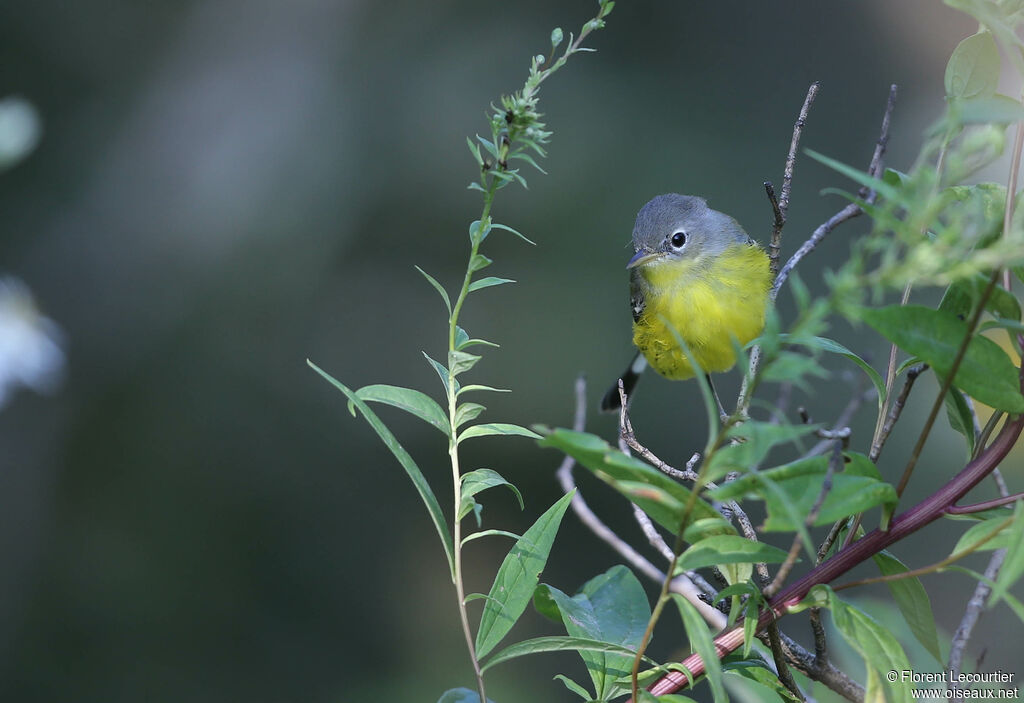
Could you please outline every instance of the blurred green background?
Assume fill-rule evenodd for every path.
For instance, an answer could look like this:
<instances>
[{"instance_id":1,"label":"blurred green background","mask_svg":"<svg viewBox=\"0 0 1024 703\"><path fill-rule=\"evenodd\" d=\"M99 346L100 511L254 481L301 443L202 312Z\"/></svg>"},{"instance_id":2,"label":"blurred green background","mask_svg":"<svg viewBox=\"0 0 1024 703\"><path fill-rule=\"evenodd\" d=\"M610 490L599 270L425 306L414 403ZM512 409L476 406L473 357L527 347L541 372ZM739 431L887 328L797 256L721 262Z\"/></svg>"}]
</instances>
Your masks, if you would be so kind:
<instances>
[{"instance_id":1,"label":"blurred green background","mask_svg":"<svg viewBox=\"0 0 1024 703\"><path fill-rule=\"evenodd\" d=\"M21 393L0 415L0 699L14 701L434 701L443 689L471 683L442 551L404 472L363 422L348 417L342 397L306 368L307 356L351 386L385 381L438 393L438 380L419 352L442 354L446 333L442 305L413 268L416 263L452 287L464 269L468 223L480 213L465 136L486 132L486 106L523 83L531 54L546 51L552 27L574 31L597 10L592 0L504 3L343 0L1 2L0 7L0 97L17 93L35 103L43 123L42 141L32 157L0 178L0 272L21 277L66 335L67 381L54 397ZM922 129L941 111L944 60L974 24L937 1L651 3L622 1L589 43L598 53L578 56L543 88L542 109L554 133L545 175L528 174L531 190L502 190L493 214L539 243L535 249L499 232L485 243L494 274L521 282L473 296L462 319L469 332L503 344L472 371L474 380L516 391L488 399L490 421L569 424L575 375L586 373L592 406L631 355L625 265L634 213L657 192L701 193L764 241L772 217L760 183L779 182L794 119L811 80L823 81L803 144L863 168L870 157L890 82L901 85L888 163L906 168L918 151ZM467 446L468 465L493 467L524 490L527 512L519 513L509 495L489 494L484 525L520 531L557 498L556 455L525 440L498 438ZM633 415L640 437L670 461L685 461L706 430L695 387L645 378ZM488 692L500 702L572 700L551 675L583 670L567 655L512 663L495 670ZM568 591L619 561L569 514L542 579ZM798 163L784 256L842 203L818 191L843 179L805 157ZM1003 607L983 617L969 654L986 669L1019 670L1020 626ZM444 498L449 494L443 439L420 423L384 409L383 415ZM961 466L960 445L943 423L909 492L914 497ZM806 261L801 275L815 290L868 222L847 224ZM941 629L954 629L973 584L951 575L927 580ZM817 420L834 417L850 393L851 367L828 359L835 377L801 402ZM927 380L886 452L883 473L897 473L930 400ZM894 550L915 567L941 558L960 525L943 524ZM486 590L507 543L483 540L467 548L469 590ZM623 502L580 477L587 498L630 540L642 540ZM881 366L888 349L875 335L837 325L831 333ZM662 658L682 651L669 623L651 651ZM555 634L554 626L529 613L514 635ZM873 414L867 406L854 423L855 447L869 440ZM594 416L588 427L611 438L614 421ZM1005 473L1020 486L1020 454ZM718 383L732 394L734 374Z\"/></svg>"}]
</instances>

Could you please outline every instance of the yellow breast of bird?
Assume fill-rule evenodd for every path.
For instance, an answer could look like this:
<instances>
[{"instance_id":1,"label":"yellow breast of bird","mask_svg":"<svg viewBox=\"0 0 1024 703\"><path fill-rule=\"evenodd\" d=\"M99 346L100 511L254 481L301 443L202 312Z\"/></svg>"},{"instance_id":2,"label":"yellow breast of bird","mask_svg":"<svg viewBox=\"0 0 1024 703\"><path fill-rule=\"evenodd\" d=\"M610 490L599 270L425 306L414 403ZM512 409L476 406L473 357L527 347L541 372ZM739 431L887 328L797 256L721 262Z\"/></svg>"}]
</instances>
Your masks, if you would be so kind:
<instances>
[{"instance_id":1,"label":"yellow breast of bird","mask_svg":"<svg viewBox=\"0 0 1024 703\"><path fill-rule=\"evenodd\" d=\"M732 367L737 361L732 339L741 346L758 336L763 329L768 292L771 280L768 257L758 245L741 244L729 248L711 260L672 260L653 262L639 272L644 280L645 309L634 324L633 341L655 370L670 379L686 379L694 376L694 368L681 348L673 329L681 336L699 365L706 372L722 372Z\"/></svg>"}]
</instances>

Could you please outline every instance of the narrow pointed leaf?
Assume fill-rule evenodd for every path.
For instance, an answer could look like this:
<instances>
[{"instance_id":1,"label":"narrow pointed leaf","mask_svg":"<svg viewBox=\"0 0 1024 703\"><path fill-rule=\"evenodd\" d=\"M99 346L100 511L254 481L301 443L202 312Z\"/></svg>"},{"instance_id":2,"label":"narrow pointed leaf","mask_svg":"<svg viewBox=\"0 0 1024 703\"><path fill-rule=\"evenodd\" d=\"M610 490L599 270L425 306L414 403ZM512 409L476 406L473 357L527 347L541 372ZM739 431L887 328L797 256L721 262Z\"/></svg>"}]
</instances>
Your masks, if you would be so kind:
<instances>
[{"instance_id":1,"label":"narrow pointed leaf","mask_svg":"<svg viewBox=\"0 0 1024 703\"><path fill-rule=\"evenodd\" d=\"M449 380L448 369L444 365L430 357L426 352L422 352L424 356L437 373L441 380L447 393L449 389L448 386ZM459 390L459 385L457 380L455 380L455 388L456 394Z\"/></svg>"},{"instance_id":2,"label":"narrow pointed leaf","mask_svg":"<svg viewBox=\"0 0 1024 703\"><path fill-rule=\"evenodd\" d=\"M362 399L354 392L307 359L308 365L330 383L347 396L349 400L361 413L402 466L413 483L429 513L444 549L454 579L453 541L442 512L435 496L426 479L412 458L401 445L390 431Z\"/></svg>"},{"instance_id":3,"label":"narrow pointed leaf","mask_svg":"<svg viewBox=\"0 0 1024 703\"><path fill-rule=\"evenodd\" d=\"M451 302L448 293L440 283L433 277L418 266L415 266L416 270L420 272L441 296L446 306L447 311L450 317L452 311Z\"/></svg>"},{"instance_id":4,"label":"narrow pointed leaf","mask_svg":"<svg viewBox=\"0 0 1024 703\"><path fill-rule=\"evenodd\" d=\"M458 375L472 368L482 357L478 355L471 354L466 352L456 350L450 351L448 355L449 365L453 375Z\"/></svg>"},{"instance_id":5,"label":"narrow pointed leaf","mask_svg":"<svg viewBox=\"0 0 1024 703\"><path fill-rule=\"evenodd\" d=\"M458 437L458 442L474 437L497 435L522 436L535 439L540 439L540 435L528 429L515 424L505 423L485 423L470 427L463 432Z\"/></svg>"},{"instance_id":6,"label":"narrow pointed leaf","mask_svg":"<svg viewBox=\"0 0 1024 703\"><path fill-rule=\"evenodd\" d=\"M706 538L692 545L684 551L677 563L677 571L684 572L708 566L739 563L780 563L786 560L787 552L778 548L761 542L757 542L738 535L719 535Z\"/></svg>"},{"instance_id":7,"label":"narrow pointed leaf","mask_svg":"<svg viewBox=\"0 0 1024 703\"><path fill-rule=\"evenodd\" d=\"M532 654L561 651L580 651L607 652L630 656L635 656L635 651L621 645L582 638L562 636L549 636L535 638L515 643L499 651L482 666L482 671L486 671L497 664L516 658Z\"/></svg>"},{"instance_id":8,"label":"narrow pointed leaf","mask_svg":"<svg viewBox=\"0 0 1024 703\"><path fill-rule=\"evenodd\" d=\"M455 427L456 429L467 422L472 420L479 416L486 408L482 405L477 403L463 403L457 407L455 417Z\"/></svg>"},{"instance_id":9,"label":"narrow pointed leaf","mask_svg":"<svg viewBox=\"0 0 1024 703\"><path fill-rule=\"evenodd\" d=\"M468 288L469 293L485 288L509 283L513 283L517 282L511 279L495 277L486 277L472 282Z\"/></svg>"},{"instance_id":10,"label":"narrow pointed leaf","mask_svg":"<svg viewBox=\"0 0 1024 703\"><path fill-rule=\"evenodd\" d=\"M457 392L461 393L475 391L484 391L504 393L511 392L511 390L498 388L477 384L471 384L463 387Z\"/></svg>"},{"instance_id":11,"label":"narrow pointed leaf","mask_svg":"<svg viewBox=\"0 0 1024 703\"><path fill-rule=\"evenodd\" d=\"M943 660L939 645L937 631L929 596L918 578L910 577L886 582L900 611L910 628L913 635L940 664ZM888 551L883 550L872 557L882 575L891 575L904 573L909 570L903 563Z\"/></svg>"},{"instance_id":12,"label":"narrow pointed leaf","mask_svg":"<svg viewBox=\"0 0 1024 703\"><path fill-rule=\"evenodd\" d=\"M694 652L700 655L703 662L707 679L710 685L715 703L728 703L729 699L725 691L722 680L722 669L721 662L706 623L695 607L678 593L672 593L671 595L680 612L689 642Z\"/></svg>"},{"instance_id":13,"label":"narrow pointed leaf","mask_svg":"<svg viewBox=\"0 0 1024 703\"><path fill-rule=\"evenodd\" d=\"M493 223L491 228L504 230L514 234L527 243L533 245L537 244L516 230L506 225L497 223ZM521 177L516 174L524 186L525 188L525 182Z\"/></svg>"},{"instance_id":14,"label":"narrow pointed leaf","mask_svg":"<svg viewBox=\"0 0 1024 703\"><path fill-rule=\"evenodd\" d=\"M986 605L991 608L1007 596L1010 587L1017 583L1024 574L1024 530L1021 525L1024 521L1024 501L1018 500L1015 506L1013 523L1011 524L1005 559L997 577L990 596Z\"/></svg>"},{"instance_id":15,"label":"narrow pointed leaf","mask_svg":"<svg viewBox=\"0 0 1024 703\"><path fill-rule=\"evenodd\" d=\"M462 545L464 545L471 541L488 536L499 536L508 537L514 539L519 539L520 535L508 531L493 529L489 529L471 533L462 539Z\"/></svg>"},{"instance_id":16,"label":"narrow pointed leaf","mask_svg":"<svg viewBox=\"0 0 1024 703\"><path fill-rule=\"evenodd\" d=\"M364 401L384 403L403 410L425 421L439 430L447 436L451 436L447 415L435 401L424 393L411 389L384 384L376 384L360 388L355 394Z\"/></svg>"},{"instance_id":17,"label":"narrow pointed leaf","mask_svg":"<svg viewBox=\"0 0 1024 703\"><path fill-rule=\"evenodd\" d=\"M506 480L497 472L490 469L482 468L463 474L461 478L463 495L473 496L482 491L497 486L506 486L516 495L521 511L525 507L521 493L516 486Z\"/></svg>"},{"instance_id":18,"label":"narrow pointed leaf","mask_svg":"<svg viewBox=\"0 0 1024 703\"><path fill-rule=\"evenodd\" d=\"M499 569L489 594L492 600L488 600L481 618L476 640L477 657L484 657L502 640L522 614L531 599L539 581L539 575L545 565L562 518L575 491L565 495L550 508L525 532L508 553Z\"/></svg>"},{"instance_id":19,"label":"narrow pointed leaf","mask_svg":"<svg viewBox=\"0 0 1024 703\"><path fill-rule=\"evenodd\" d=\"M481 254L477 254L472 257L469 265L470 271L474 272L483 269L493 263L493 260Z\"/></svg>"}]
</instances>

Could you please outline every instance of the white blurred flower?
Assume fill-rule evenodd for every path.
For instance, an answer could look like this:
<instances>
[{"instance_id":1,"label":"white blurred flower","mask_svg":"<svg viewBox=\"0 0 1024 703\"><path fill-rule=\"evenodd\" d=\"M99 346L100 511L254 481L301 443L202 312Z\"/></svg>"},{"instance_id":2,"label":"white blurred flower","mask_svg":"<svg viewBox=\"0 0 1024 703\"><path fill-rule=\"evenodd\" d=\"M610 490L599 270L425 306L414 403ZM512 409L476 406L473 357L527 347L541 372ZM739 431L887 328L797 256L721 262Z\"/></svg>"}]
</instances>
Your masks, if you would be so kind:
<instances>
[{"instance_id":1,"label":"white blurred flower","mask_svg":"<svg viewBox=\"0 0 1024 703\"><path fill-rule=\"evenodd\" d=\"M42 315L36 306L29 289L19 280L6 277L0 279L0 407L4 406L19 387L25 387L41 393L54 392L63 380L65 357L62 347L62 334L55 323Z\"/></svg>"},{"instance_id":2,"label":"white blurred flower","mask_svg":"<svg viewBox=\"0 0 1024 703\"><path fill-rule=\"evenodd\" d=\"M41 130L40 120L37 112L31 103L19 97L8 97L0 101L0 172L12 166L26 156L37 144Z\"/></svg>"}]
</instances>

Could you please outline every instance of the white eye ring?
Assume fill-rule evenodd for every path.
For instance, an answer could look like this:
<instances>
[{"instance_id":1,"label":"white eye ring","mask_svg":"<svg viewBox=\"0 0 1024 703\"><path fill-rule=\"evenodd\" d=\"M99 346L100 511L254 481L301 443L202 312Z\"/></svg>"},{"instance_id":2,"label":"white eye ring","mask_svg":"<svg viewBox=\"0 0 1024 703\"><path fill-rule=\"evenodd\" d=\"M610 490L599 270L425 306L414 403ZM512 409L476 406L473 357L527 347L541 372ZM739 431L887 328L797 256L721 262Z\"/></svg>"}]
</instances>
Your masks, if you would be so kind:
<instances>
[{"instance_id":1,"label":"white eye ring","mask_svg":"<svg viewBox=\"0 0 1024 703\"><path fill-rule=\"evenodd\" d=\"M676 232L671 236L670 241L671 244L674 248L679 249L681 248L686 244L687 236L685 231L680 230Z\"/></svg>"}]
</instances>

